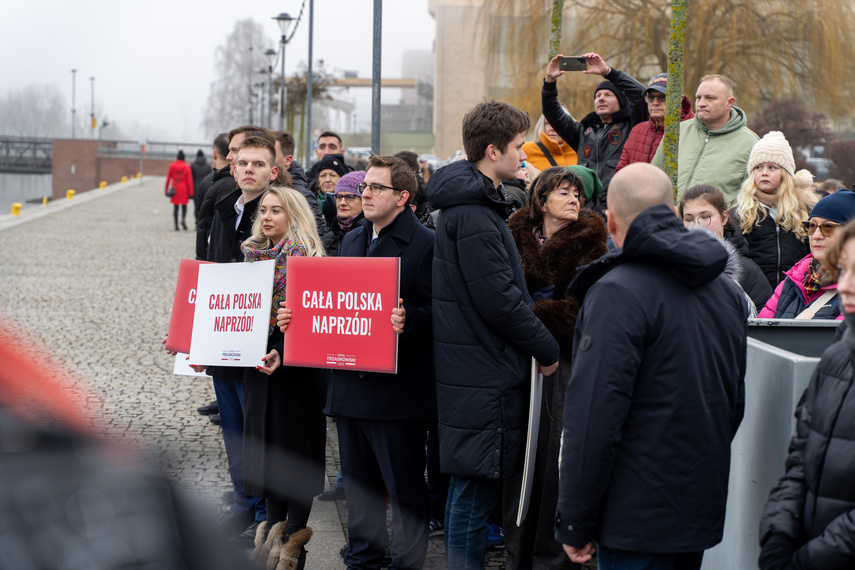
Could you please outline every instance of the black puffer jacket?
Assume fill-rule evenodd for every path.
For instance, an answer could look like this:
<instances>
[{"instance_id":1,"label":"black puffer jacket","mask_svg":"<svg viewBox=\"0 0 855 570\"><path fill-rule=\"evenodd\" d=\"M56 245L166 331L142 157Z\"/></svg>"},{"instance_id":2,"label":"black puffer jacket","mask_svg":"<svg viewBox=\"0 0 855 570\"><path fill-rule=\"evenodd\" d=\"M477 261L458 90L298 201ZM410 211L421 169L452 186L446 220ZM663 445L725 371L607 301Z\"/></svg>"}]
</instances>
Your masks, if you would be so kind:
<instances>
[{"instance_id":1,"label":"black puffer jacket","mask_svg":"<svg viewBox=\"0 0 855 570\"><path fill-rule=\"evenodd\" d=\"M558 134L576 151L579 165L588 167L596 172L603 184L603 191L594 204L593 200L588 206L600 210L605 210L608 186L619 162L625 142L635 124L633 117L632 108L642 102L643 85L624 72L612 69L603 79L609 81L622 93L617 95L622 109L612 117L612 123L604 124L595 112L588 113L581 121L577 121L562 109L558 99L557 82L551 83L544 81L542 91L542 111L546 119Z\"/></svg>"},{"instance_id":2,"label":"black puffer jacket","mask_svg":"<svg viewBox=\"0 0 855 570\"><path fill-rule=\"evenodd\" d=\"M723 274L729 254L714 238L702 232L688 232L670 207L661 205L644 210L630 225L623 245L580 270L569 290L582 304L574 334L572 374L566 391L561 474L555 536L561 543L581 547L593 539L610 548L644 552L695 552L709 548L722 540L732 439L743 417L747 306L737 284ZM694 315L715 315L700 320Z\"/></svg>"},{"instance_id":3,"label":"black puffer jacket","mask_svg":"<svg viewBox=\"0 0 855 570\"><path fill-rule=\"evenodd\" d=\"M785 474L772 492L761 517L760 531L761 552L760 569L793 568L800 570L850 570L855 567L855 381L855 339L849 327L842 339L826 349L796 412L798 420L796 432L791 441Z\"/></svg>"},{"instance_id":4,"label":"black puffer jacket","mask_svg":"<svg viewBox=\"0 0 855 570\"><path fill-rule=\"evenodd\" d=\"M784 273L809 253L809 245L807 241L800 240L794 232L783 230L767 211L766 217L754 227L750 233L743 234L748 245L749 258L755 262L763 272L773 290L785 278ZM735 217L735 222L739 225L739 220Z\"/></svg>"},{"instance_id":5,"label":"black puffer jacket","mask_svg":"<svg viewBox=\"0 0 855 570\"><path fill-rule=\"evenodd\" d=\"M760 267L750 258L748 244L736 225L731 221L724 227L723 238L732 245L740 256L741 274L738 281L745 292L753 301L758 312L763 308L773 293L773 289Z\"/></svg>"},{"instance_id":6,"label":"black puffer jacket","mask_svg":"<svg viewBox=\"0 0 855 570\"><path fill-rule=\"evenodd\" d=\"M210 235L217 202L237 189L237 184L230 172L231 166L227 165L214 173L212 184L206 191L199 210L196 229L196 260L208 260L208 242Z\"/></svg>"},{"instance_id":7,"label":"black puffer jacket","mask_svg":"<svg viewBox=\"0 0 855 570\"><path fill-rule=\"evenodd\" d=\"M527 418L531 357L548 366L558 361L560 347L529 307L531 301L514 241L505 221L510 204L490 197L488 188L494 190L492 183L467 161L457 161L438 170L429 180L426 191L432 207L439 209L433 265L433 314L441 470L457 477L499 478L511 476L522 467Z\"/></svg>"}]
</instances>

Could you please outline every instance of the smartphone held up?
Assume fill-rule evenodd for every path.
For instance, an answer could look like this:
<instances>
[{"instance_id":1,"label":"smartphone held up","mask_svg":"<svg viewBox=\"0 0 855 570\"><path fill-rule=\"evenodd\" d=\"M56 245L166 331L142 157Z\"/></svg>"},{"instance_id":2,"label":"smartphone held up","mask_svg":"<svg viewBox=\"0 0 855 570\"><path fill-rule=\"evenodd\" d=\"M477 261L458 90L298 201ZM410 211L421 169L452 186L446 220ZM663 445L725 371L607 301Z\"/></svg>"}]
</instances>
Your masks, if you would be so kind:
<instances>
[{"instance_id":1,"label":"smartphone held up","mask_svg":"<svg viewBox=\"0 0 855 570\"><path fill-rule=\"evenodd\" d=\"M586 57L580 56L568 56L566 57L561 57L559 61L559 69L562 71L584 71L588 69Z\"/></svg>"}]
</instances>

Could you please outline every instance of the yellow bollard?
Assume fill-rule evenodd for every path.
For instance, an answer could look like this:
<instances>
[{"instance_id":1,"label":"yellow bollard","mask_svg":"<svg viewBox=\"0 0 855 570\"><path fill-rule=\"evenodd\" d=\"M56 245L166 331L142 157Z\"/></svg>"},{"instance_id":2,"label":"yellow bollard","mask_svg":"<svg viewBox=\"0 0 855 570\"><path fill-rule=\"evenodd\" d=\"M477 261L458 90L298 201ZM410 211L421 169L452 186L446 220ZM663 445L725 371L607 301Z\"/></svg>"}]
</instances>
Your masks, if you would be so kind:
<instances>
[{"instance_id":1,"label":"yellow bollard","mask_svg":"<svg viewBox=\"0 0 855 570\"><path fill-rule=\"evenodd\" d=\"M126 183L128 181L128 177L127 176L123 176L121 179L121 183Z\"/></svg>"},{"instance_id":2,"label":"yellow bollard","mask_svg":"<svg viewBox=\"0 0 855 570\"><path fill-rule=\"evenodd\" d=\"M19 216L22 205L21 203L13 203L11 207L11 215L14 216Z\"/></svg>"},{"instance_id":3,"label":"yellow bollard","mask_svg":"<svg viewBox=\"0 0 855 570\"><path fill-rule=\"evenodd\" d=\"M75 190L69 189L66 193L66 199L70 200L73 199L73 198L75 194Z\"/></svg>"},{"instance_id":4,"label":"yellow bollard","mask_svg":"<svg viewBox=\"0 0 855 570\"><path fill-rule=\"evenodd\" d=\"M43 203L42 201L43 208L47 206L48 202L48 197L46 196L44 197L43 198Z\"/></svg>"},{"instance_id":5,"label":"yellow bollard","mask_svg":"<svg viewBox=\"0 0 855 570\"><path fill-rule=\"evenodd\" d=\"M141 178L142 175L139 171L136 175L137 180L138 179Z\"/></svg>"},{"instance_id":6,"label":"yellow bollard","mask_svg":"<svg viewBox=\"0 0 855 570\"><path fill-rule=\"evenodd\" d=\"M104 189L106 188L107 184L107 182L105 181L101 181L99 185L99 188L103 190Z\"/></svg>"}]
</instances>

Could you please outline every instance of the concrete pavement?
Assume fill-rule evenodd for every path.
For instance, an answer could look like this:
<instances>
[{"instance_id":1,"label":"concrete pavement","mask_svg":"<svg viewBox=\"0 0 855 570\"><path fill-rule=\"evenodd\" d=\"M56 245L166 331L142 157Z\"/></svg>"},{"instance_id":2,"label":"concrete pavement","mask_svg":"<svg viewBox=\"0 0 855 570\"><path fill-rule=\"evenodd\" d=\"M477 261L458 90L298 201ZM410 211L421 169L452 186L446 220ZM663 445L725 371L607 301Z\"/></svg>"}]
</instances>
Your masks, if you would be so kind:
<instances>
[{"instance_id":1,"label":"concrete pavement","mask_svg":"<svg viewBox=\"0 0 855 570\"><path fill-rule=\"evenodd\" d=\"M220 429L195 412L195 408L214 399L213 388L207 379L173 375L173 360L160 347L167 328L180 258L194 258L195 244L192 203L188 207L188 231L173 232L172 206L163 194L163 177L136 180L78 194L71 200L57 200L46 207L26 205L19 217L0 216L0 318L12 321L41 340L69 369L77 371L99 397L91 402L94 429L109 439L122 441L139 450L141 461L162 472L182 489L203 499L213 511L224 509L220 496L230 488ZM347 504L315 501L309 525L314 529L307 560L307 569L344 568L338 552L346 540ZM327 489L338 471L338 453L334 422L328 420ZM441 537L431 539L425 568L446 568ZM488 554L487 568L504 567L504 553L495 552Z\"/></svg>"}]
</instances>

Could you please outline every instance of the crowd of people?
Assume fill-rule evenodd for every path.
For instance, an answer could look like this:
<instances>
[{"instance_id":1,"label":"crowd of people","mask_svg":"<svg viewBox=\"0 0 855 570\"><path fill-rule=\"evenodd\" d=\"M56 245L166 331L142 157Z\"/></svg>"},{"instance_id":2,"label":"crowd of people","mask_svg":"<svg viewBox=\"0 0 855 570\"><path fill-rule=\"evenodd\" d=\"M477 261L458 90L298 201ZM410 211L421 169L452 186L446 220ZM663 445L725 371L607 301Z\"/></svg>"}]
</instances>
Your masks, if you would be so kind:
<instances>
[{"instance_id":1,"label":"crowd of people","mask_svg":"<svg viewBox=\"0 0 855 570\"><path fill-rule=\"evenodd\" d=\"M342 469L335 486L323 498L348 501L348 543L341 553L348 569L423 567L430 536L442 535L449 569L483 568L487 545L504 545L509 569L578 568L596 555L600 568L700 569L704 551L722 540L730 464L730 447L744 412L748 318L841 319L846 332L827 351L797 411L798 423L784 477L763 512L761 570L855 568L855 499L850 458L855 435L851 321L855 316L855 194L840 186L816 193L810 172L796 170L791 143L778 131L759 137L749 129L726 76L702 77L693 104L683 95L677 192L661 168L666 74L655 75L646 86L589 52L586 73L604 76L594 92L594 110L577 122L558 101L561 55L548 62L542 91L543 113L533 131L529 115L505 102L486 100L474 106L462 120L464 159L430 171L408 150L393 156L372 155L364 172L345 164L341 136L327 130L317 139L316 162L307 172L294 160L291 134L247 125L219 135L212 146L215 166L196 187L174 192L176 231L179 207L192 194L198 201L196 258L221 263L275 259L274 291L265 363L257 368L210 367L219 414L234 493L221 524L266 568L303 568L313 499L324 487L325 416L335 417ZM399 342L397 375L282 366L284 334L293 317L285 302L287 262L290 256L400 257L401 299L389 315ZM517 525L533 366L544 377L529 512ZM196 173L177 164L167 179L167 188ZM387 504L392 510L392 535L386 531Z\"/></svg>"}]
</instances>

